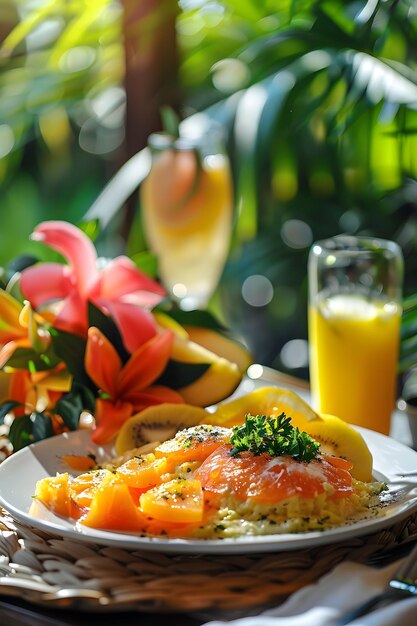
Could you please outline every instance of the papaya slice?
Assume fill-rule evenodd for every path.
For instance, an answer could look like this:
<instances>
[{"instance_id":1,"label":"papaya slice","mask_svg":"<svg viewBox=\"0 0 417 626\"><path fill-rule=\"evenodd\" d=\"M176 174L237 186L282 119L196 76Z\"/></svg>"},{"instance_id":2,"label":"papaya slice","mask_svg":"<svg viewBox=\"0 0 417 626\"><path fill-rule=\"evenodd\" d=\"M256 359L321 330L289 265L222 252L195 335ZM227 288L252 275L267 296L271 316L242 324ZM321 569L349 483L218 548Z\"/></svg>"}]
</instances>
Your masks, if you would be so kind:
<instances>
[{"instance_id":1,"label":"papaya slice","mask_svg":"<svg viewBox=\"0 0 417 626\"><path fill-rule=\"evenodd\" d=\"M91 471L81 474L70 481L69 488L70 497L79 507L89 507L94 496L104 479L113 475L111 471L104 469L93 471Z\"/></svg>"},{"instance_id":2,"label":"papaya slice","mask_svg":"<svg viewBox=\"0 0 417 626\"><path fill-rule=\"evenodd\" d=\"M157 520L172 523L192 523L199 522L203 519L204 502L202 486L200 480L190 479L174 479L145 492L140 498L140 507L142 512Z\"/></svg>"},{"instance_id":3,"label":"papaya slice","mask_svg":"<svg viewBox=\"0 0 417 626\"><path fill-rule=\"evenodd\" d=\"M246 372L247 368L253 363L253 359L249 352L241 343L229 338L222 334L211 329L207 328L185 325L184 329L188 334L190 340L195 343L225 359L236 364L241 372Z\"/></svg>"},{"instance_id":4,"label":"papaya slice","mask_svg":"<svg viewBox=\"0 0 417 626\"><path fill-rule=\"evenodd\" d=\"M37 482L34 497L45 505L51 511L59 515L72 518L74 511L69 493L69 477L68 473L63 473L55 476L42 479Z\"/></svg>"},{"instance_id":5,"label":"papaya slice","mask_svg":"<svg viewBox=\"0 0 417 626\"><path fill-rule=\"evenodd\" d=\"M127 486L136 489L147 489L154 486L160 482L162 474L166 473L167 469L167 461L163 458L156 459L155 455L151 453L146 455L134 456L116 469L116 476L120 478Z\"/></svg>"},{"instance_id":6,"label":"papaya slice","mask_svg":"<svg viewBox=\"0 0 417 626\"><path fill-rule=\"evenodd\" d=\"M168 471L174 471L175 467L187 462L194 461L202 461L207 458L210 454L225 442L229 441L231 433L229 429L215 426L203 424L179 431L175 437L157 446L154 451L155 456L159 458L165 458L167 463Z\"/></svg>"},{"instance_id":7,"label":"papaya slice","mask_svg":"<svg viewBox=\"0 0 417 626\"><path fill-rule=\"evenodd\" d=\"M63 462L71 469L78 471L83 471L85 472L96 468L97 464L96 460L92 456L84 455L77 455L72 454L68 455L64 455L60 457Z\"/></svg>"},{"instance_id":8,"label":"papaya slice","mask_svg":"<svg viewBox=\"0 0 417 626\"><path fill-rule=\"evenodd\" d=\"M104 479L92 499L89 511L85 516L80 519L81 523L89 527L111 530L145 532L146 518L141 512L135 504L128 487L120 478L112 474Z\"/></svg>"}]
</instances>

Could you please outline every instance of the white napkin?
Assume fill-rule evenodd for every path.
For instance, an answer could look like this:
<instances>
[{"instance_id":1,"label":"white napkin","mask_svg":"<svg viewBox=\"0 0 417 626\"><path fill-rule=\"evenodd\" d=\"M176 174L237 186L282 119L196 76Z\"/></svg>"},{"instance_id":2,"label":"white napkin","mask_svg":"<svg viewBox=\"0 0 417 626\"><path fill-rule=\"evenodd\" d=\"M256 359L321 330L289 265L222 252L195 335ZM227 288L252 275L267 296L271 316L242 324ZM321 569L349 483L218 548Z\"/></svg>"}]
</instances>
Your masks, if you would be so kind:
<instances>
[{"instance_id":1,"label":"white napkin","mask_svg":"<svg viewBox=\"0 0 417 626\"><path fill-rule=\"evenodd\" d=\"M376 569L363 565L351 562L345 562L340 564L319 580L316 584L308 586L295 593L279 607L269 610L258 615L227 622L221 621L211 621L203 626L332 626L338 617L383 590L386 584L399 566L399 562L390 565L382 569ZM411 597L375 610L351 623L356 626L417 626L417 597Z\"/></svg>"}]
</instances>

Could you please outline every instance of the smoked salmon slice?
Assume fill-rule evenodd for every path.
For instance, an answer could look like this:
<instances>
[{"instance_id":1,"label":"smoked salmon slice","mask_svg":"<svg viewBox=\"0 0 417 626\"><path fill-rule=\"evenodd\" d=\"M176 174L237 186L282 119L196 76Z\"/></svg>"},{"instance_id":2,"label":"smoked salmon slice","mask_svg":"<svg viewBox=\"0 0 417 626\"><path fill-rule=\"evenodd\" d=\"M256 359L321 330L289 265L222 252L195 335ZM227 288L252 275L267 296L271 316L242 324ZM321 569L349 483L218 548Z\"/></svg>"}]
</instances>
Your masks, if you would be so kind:
<instances>
[{"instance_id":1,"label":"smoked salmon slice","mask_svg":"<svg viewBox=\"0 0 417 626\"><path fill-rule=\"evenodd\" d=\"M338 458L336 464L331 457L321 456L309 462L300 461L288 456L273 457L266 453L256 456L245 451L235 456L231 455L232 445L223 444L210 455L194 473L194 477L201 481L204 490L215 494L227 493L242 501L249 500L266 504L278 503L296 496L307 498L313 498L322 493L327 492L329 497L335 499L349 496L353 493L352 478L350 473L351 463Z\"/></svg>"}]
</instances>

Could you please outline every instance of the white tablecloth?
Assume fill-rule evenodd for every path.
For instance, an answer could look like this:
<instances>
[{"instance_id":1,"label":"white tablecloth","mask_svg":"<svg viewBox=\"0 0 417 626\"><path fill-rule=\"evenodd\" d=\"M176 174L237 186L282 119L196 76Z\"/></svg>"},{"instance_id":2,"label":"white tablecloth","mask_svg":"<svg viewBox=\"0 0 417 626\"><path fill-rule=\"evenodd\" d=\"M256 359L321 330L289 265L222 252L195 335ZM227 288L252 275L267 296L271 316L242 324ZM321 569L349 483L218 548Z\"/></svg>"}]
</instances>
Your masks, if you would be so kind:
<instances>
[{"instance_id":1,"label":"white tablecloth","mask_svg":"<svg viewBox=\"0 0 417 626\"><path fill-rule=\"evenodd\" d=\"M392 564L382 569L376 569L363 565L351 562L345 562L338 565L315 584L304 588L292 595L286 602L275 609L269 610L259 615L226 622L222 621L210 621L204 626L240 626L332 626L337 618L345 612L383 590L385 585L398 567L400 562ZM417 626L417 597L411 597L375 610L371 613L352 622L356 626Z\"/></svg>"}]
</instances>

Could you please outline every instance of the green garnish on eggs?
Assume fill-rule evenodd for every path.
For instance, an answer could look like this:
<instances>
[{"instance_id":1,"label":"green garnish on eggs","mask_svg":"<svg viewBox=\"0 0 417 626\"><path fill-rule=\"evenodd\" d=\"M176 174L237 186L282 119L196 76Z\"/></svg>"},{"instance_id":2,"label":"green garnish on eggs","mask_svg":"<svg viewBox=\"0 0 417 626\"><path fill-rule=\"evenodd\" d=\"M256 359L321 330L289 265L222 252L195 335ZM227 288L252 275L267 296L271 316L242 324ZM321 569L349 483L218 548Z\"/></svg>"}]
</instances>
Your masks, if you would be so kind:
<instances>
[{"instance_id":1,"label":"green garnish on eggs","mask_svg":"<svg viewBox=\"0 0 417 626\"><path fill-rule=\"evenodd\" d=\"M230 441L233 446L231 452L232 456L237 456L240 452L248 451L257 456L266 453L272 456L290 456L298 460L309 462L318 456L320 449L320 444L307 434L291 424L291 418L283 413L276 418L263 415L256 415L246 414L245 423L240 426L233 427Z\"/></svg>"}]
</instances>

